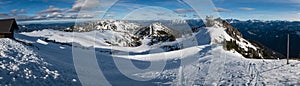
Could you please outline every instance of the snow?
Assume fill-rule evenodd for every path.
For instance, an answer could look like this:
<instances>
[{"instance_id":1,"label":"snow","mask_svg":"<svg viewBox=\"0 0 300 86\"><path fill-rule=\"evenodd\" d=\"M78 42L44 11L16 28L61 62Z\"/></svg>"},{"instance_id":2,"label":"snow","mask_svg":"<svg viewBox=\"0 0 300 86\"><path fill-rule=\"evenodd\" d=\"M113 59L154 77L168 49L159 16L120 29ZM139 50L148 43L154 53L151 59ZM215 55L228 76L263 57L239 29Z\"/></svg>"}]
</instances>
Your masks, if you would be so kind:
<instances>
[{"instance_id":1,"label":"snow","mask_svg":"<svg viewBox=\"0 0 300 86\"><path fill-rule=\"evenodd\" d=\"M76 82L77 80L76 79L72 79L72 82Z\"/></svg>"},{"instance_id":2,"label":"snow","mask_svg":"<svg viewBox=\"0 0 300 86\"><path fill-rule=\"evenodd\" d=\"M43 85L82 85L83 81L79 76L86 78L90 84L104 82L99 80L96 73L100 72L104 74L106 79L113 85L132 86L130 85L146 86L161 85L194 86L203 86L220 85L224 86L233 85L260 86L269 85L273 86L294 85L299 85L300 76L300 62L295 60L291 60L289 65L287 65L285 60L246 59L240 54L234 51L225 51L221 41L234 39L227 34L222 26L216 26L212 27L205 27L200 29L199 32L194 33L190 36L187 36L180 38L173 42L165 42L150 46L143 43L149 43L149 39L142 40L143 45L136 47L111 46L106 43L105 40L121 45L125 44L114 39L122 39L130 41L124 32L112 31L71 32L66 32L54 30L46 29L38 31L28 32L24 32L17 34L16 39L33 45L32 46L23 44L10 39L0 39L0 70L12 75L0 75L0 85L6 85L6 83L17 85L23 85L21 80L33 80L34 83L28 83L26 84ZM133 73L130 77L136 77L144 79L151 79L148 81L139 81L133 80L123 75L116 65L114 60L120 60L126 62L131 62L138 66L148 68L149 62L158 63L166 63L163 71L146 70L146 71ZM77 73L75 69L72 54L72 50L78 49L84 52L96 51L94 53L97 58L91 59L88 57L79 59L79 61L88 61L87 67L95 66L92 61L96 61L100 67L100 69L89 69L82 72L86 73ZM159 47L166 45L172 45L177 43L182 45L182 49L173 51L164 51ZM243 47L241 48L251 47L255 49L257 48L249 43L242 42L244 41L249 42L241 37L241 41L236 42ZM62 43L77 44L72 46L60 44ZM132 71L132 69L125 67L123 71ZM45 39L56 41L54 42L46 42ZM85 56L85 54L79 53L77 54ZM19 77L12 77L14 74ZM150 53L142 54L145 52L149 52ZM77 68L85 68L81 66ZM121 30L126 31L126 29L122 29ZM20 76L16 75L17 72Z\"/></svg>"},{"instance_id":3,"label":"snow","mask_svg":"<svg viewBox=\"0 0 300 86\"><path fill-rule=\"evenodd\" d=\"M61 49L65 49L65 47L61 46L58 47Z\"/></svg>"},{"instance_id":4,"label":"snow","mask_svg":"<svg viewBox=\"0 0 300 86\"><path fill-rule=\"evenodd\" d=\"M34 37L42 37L49 38L49 40L54 40L63 43L71 43L73 42L78 43L85 46L85 47L94 46L94 41L96 44L95 46L107 46L109 45L105 42L107 41L118 44L119 45L127 45L127 41L131 41L130 36L125 33L116 32L112 31L107 31L101 32L97 31L85 32L75 32L77 33L59 31L46 29L46 30L39 31L35 31L28 33L21 33L21 34ZM42 44L47 44L47 43L40 40L37 41ZM72 34L77 34L75 35Z\"/></svg>"},{"instance_id":5,"label":"snow","mask_svg":"<svg viewBox=\"0 0 300 86\"><path fill-rule=\"evenodd\" d=\"M53 72L53 68L51 67L49 63L45 62L40 56L38 56L36 52L32 49L30 47L11 39L3 38L4 39L0 39L0 54L1 52L0 61L0 70L2 74L1 73L2 80L0 80L0 85L8 85L8 83L12 85L27 85L31 83L25 83L32 79L32 84L41 83L42 79L41 77L45 75L49 76L54 77L59 77L59 75L55 75L55 73L47 73L48 72ZM55 81L54 78L50 78L49 80L51 80ZM57 70L56 74L58 74Z\"/></svg>"},{"instance_id":6,"label":"snow","mask_svg":"<svg viewBox=\"0 0 300 86\"><path fill-rule=\"evenodd\" d=\"M191 46L180 50L167 52L159 52L142 55L133 55L125 54L129 52L137 53L154 48L158 48L154 46L160 46L164 45L164 44L149 46L144 45L140 47L133 48L129 47L105 47L108 45L101 44L95 45L95 48L104 49L102 48L118 51L113 54L113 56L107 56L107 53L95 53L103 58L125 59L133 61L140 61L145 62L149 61L154 62L171 61L166 63L172 68L165 67L167 69L161 72L153 71L148 71L143 73L139 73L133 74L133 76L143 78L150 78L156 77L154 82L145 82L145 84L150 85L156 84L165 85L233 85L282 85L291 84L289 85L297 84L300 79L296 76L300 74L299 70L300 64L298 61L290 61L293 66L285 64L285 60L260 60L246 59L238 53L230 51L225 51L221 45L219 45L221 39L225 38L227 40L232 38L224 32L224 29L220 28L201 28L205 30L203 30L193 35L200 38L211 37L211 39L202 40L198 42L208 41L198 46ZM81 34L87 36L80 39L76 39L73 41L79 43L83 46L92 46L90 45L85 45L87 41L92 42L92 40L87 39L91 34L93 32L75 33L64 32L52 30L43 30L43 31L27 33L21 33L33 37L46 37L53 40L60 42L71 41L72 34ZM105 59L99 63L105 62L104 66L103 73L106 70L115 75L110 75L110 79L115 77L122 78L115 69L111 69L110 67L112 64L109 60ZM178 39L177 42L184 41L191 42L192 38L188 39ZM55 34L64 34L64 37L71 37L69 38L62 38ZM123 79L122 82L129 82L136 83L131 80ZM69 51L71 52L70 48L66 47L64 51ZM47 35L41 34L34 34L37 33L52 33ZM182 62L180 66L175 66L178 62ZM72 82L77 82L77 79L71 79ZM57 58L64 58L64 55L56 57ZM96 38L102 39L105 35ZM165 44L167 45L173 43L171 42ZM126 85L126 83L121 83L119 84ZM249 46L250 45L242 44L241 45ZM52 47L57 44L51 44ZM58 47L57 51L58 50L63 50ZM98 33L101 34L107 34L105 33Z\"/></svg>"},{"instance_id":7,"label":"snow","mask_svg":"<svg viewBox=\"0 0 300 86\"><path fill-rule=\"evenodd\" d=\"M39 39L35 42L37 42L44 45L48 45L48 43L42 40Z\"/></svg>"},{"instance_id":8,"label":"snow","mask_svg":"<svg viewBox=\"0 0 300 86\"><path fill-rule=\"evenodd\" d=\"M258 35L250 31L247 31L247 33L253 35Z\"/></svg>"},{"instance_id":9,"label":"snow","mask_svg":"<svg viewBox=\"0 0 300 86\"><path fill-rule=\"evenodd\" d=\"M238 40L237 40L233 38L225 32L226 28L222 27L224 26L218 22L214 22L217 23L212 27L207 27L207 28L211 33L211 38L215 38L213 39L211 39L213 44L217 44L220 43L225 39L226 41L235 40L238 45L245 50L248 51L248 48L246 47L249 47L255 50L257 50L257 48L248 41L245 39L239 36L236 36L240 39Z\"/></svg>"}]
</instances>

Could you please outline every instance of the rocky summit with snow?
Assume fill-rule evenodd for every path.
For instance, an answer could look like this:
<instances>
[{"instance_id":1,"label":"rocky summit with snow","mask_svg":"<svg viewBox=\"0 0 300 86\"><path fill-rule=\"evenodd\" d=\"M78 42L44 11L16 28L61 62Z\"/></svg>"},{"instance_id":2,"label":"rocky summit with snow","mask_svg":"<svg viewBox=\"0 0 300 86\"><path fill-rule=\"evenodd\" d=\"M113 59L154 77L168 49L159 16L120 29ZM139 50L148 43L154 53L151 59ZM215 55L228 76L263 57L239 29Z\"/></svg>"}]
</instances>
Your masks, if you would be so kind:
<instances>
[{"instance_id":1,"label":"rocky summit with snow","mask_svg":"<svg viewBox=\"0 0 300 86\"><path fill-rule=\"evenodd\" d=\"M260 86L269 85L273 86L292 85L299 85L300 76L300 62L295 60L291 60L290 64L286 64L286 60L280 60L285 57L256 42L247 40L243 36L238 30L222 19L210 19L206 20L210 23L205 26L191 29L192 34L185 31L181 31L175 27L171 27L161 22L156 22L146 25L142 25L119 20L110 20L96 21L78 24L62 31L60 30L46 29L28 32L15 33L15 39L0 39L1 46L0 51L0 85L27 85L25 84L38 85L104 85L106 81L113 86L151 86L155 85L180 86L190 86L233 85ZM100 73L104 75L105 80L96 78ZM75 65L73 64L80 61L88 63L81 65ZM94 60L100 72L94 72L96 69L89 67L95 67ZM148 67L156 69L163 67L163 70L147 70ZM96 57L95 59L85 55L91 53ZM136 68L132 69L126 63L133 64ZM74 55L84 56L81 58L74 58ZM87 68L83 70L76 71L76 68ZM73 52L78 49L81 52ZM139 69L144 71L133 71ZM119 68L120 65L125 68ZM123 74L125 72L130 74Z\"/></svg>"},{"instance_id":2,"label":"rocky summit with snow","mask_svg":"<svg viewBox=\"0 0 300 86\"><path fill-rule=\"evenodd\" d=\"M101 33L113 32L114 34L109 36L114 36L115 40L112 41L106 40L106 43L113 46L133 47L136 47L141 45L141 43L144 39L151 40L148 44L148 45L152 45L156 43L161 42L175 41L177 37L178 38L181 37L181 33L178 31L170 28L158 22L152 24L147 26L143 26L135 23L129 23L124 21L114 20L105 20L103 21L91 22L80 24L75 25L68 28L63 31L70 32L88 32L97 30L98 31L103 32Z\"/></svg>"},{"instance_id":3,"label":"rocky summit with snow","mask_svg":"<svg viewBox=\"0 0 300 86\"><path fill-rule=\"evenodd\" d=\"M226 45L224 45L227 50L231 50L233 49L241 54L245 57L247 58L264 59L275 59L277 58L282 59L286 57L277 52L272 50L257 42L250 40L250 41L244 38L243 37L242 33L236 28L232 26L227 22L226 21L219 18L217 19L215 19L217 25L226 29L227 30L225 30L228 35L232 37L232 39L226 39L225 44Z\"/></svg>"},{"instance_id":4,"label":"rocky summit with snow","mask_svg":"<svg viewBox=\"0 0 300 86\"><path fill-rule=\"evenodd\" d=\"M161 42L170 42L174 41L178 38L182 37L184 33L175 29L173 29L162 24L163 23L157 22L153 23L147 26L143 26L135 23L129 23L124 21L112 20L106 20L102 21L94 22L90 22L83 24L79 24L75 26L70 27L64 30L64 31L71 32L89 32L95 30L100 30L100 32L109 31L117 32L119 34L114 34L110 36L115 36L116 40L112 41L106 40L106 43L111 45L114 46L121 46L125 47L127 46L132 47L136 47L142 45L142 42L146 40L144 39L151 40L147 43L143 42L144 43L150 45L152 45ZM213 41L217 41L224 44L224 48L228 50L232 50L236 51L241 54L245 57L247 58L264 59L277 59L277 58L281 59L285 58L283 55L268 48L257 42L246 40L238 29L232 26L225 20L223 20L219 18L215 19L209 17L205 20L207 20L206 27L200 27L195 29L197 29L216 28L216 29L225 30L226 34L218 34L221 35L229 35L229 37L223 37L219 39L211 40ZM176 48L179 49L178 45ZM124 34L122 35L120 37L120 34Z\"/></svg>"}]
</instances>

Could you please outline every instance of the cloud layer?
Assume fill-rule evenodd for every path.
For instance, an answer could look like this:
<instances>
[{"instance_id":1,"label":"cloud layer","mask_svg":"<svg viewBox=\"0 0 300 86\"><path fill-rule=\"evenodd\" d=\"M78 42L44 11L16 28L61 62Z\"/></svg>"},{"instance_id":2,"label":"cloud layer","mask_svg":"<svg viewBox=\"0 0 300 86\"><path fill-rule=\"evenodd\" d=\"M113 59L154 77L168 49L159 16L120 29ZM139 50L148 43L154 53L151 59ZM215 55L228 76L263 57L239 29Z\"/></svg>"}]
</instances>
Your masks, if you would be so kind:
<instances>
[{"instance_id":1,"label":"cloud layer","mask_svg":"<svg viewBox=\"0 0 300 86\"><path fill-rule=\"evenodd\" d=\"M252 11L256 9L254 8L245 7L241 7L237 9L245 11Z\"/></svg>"},{"instance_id":2,"label":"cloud layer","mask_svg":"<svg viewBox=\"0 0 300 86\"><path fill-rule=\"evenodd\" d=\"M76 0L75 3L76 4L73 4L72 8L67 11L72 12L78 12L82 9L87 10L85 9L90 9L98 7L100 5L100 1L98 0Z\"/></svg>"},{"instance_id":3,"label":"cloud layer","mask_svg":"<svg viewBox=\"0 0 300 86\"><path fill-rule=\"evenodd\" d=\"M220 12L234 12L232 10L223 8L216 8L215 11Z\"/></svg>"},{"instance_id":4,"label":"cloud layer","mask_svg":"<svg viewBox=\"0 0 300 86\"><path fill-rule=\"evenodd\" d=\"M76 0L72 6L71 8L63 8L55 7L54 5L50 5L47 9L42 10L38 12L34 15L28 16L26 15L27 11L24 9L14 9L12 10L8 13L0 13L0 18L15 18L18 20L33 20L48 19L52 18L67 19L84 18L91 18L93 14L98 13L100 12L96 11L95 11L87 13L83 13L82 15L78 15L78 12L81 10L86 10L84 11L91 9L96 8L101 5L99 0ZM5 4L6 2L5 3L0 1L0 4Z\"/></svg>"},{"instance_id":5,"label":"cloud layer","mask_svg":"<svg viewBox=\"0 0 300 86\"><path fill-rule=\"evenodd\" d=\"M194 12L196 11L192 9L188 9L178 8L179 9L175 9L174 12L179 13L185 13Z\"/></svg>"}]
</instances>

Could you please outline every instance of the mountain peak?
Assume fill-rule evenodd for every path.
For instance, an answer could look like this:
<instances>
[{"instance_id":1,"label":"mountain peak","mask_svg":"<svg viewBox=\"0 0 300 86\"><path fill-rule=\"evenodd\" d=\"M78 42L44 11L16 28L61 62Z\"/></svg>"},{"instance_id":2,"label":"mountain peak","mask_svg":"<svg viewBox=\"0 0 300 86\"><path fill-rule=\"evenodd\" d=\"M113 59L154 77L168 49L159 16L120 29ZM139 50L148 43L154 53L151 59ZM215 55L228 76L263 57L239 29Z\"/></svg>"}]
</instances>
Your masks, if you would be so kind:
<instances>
[{"instance_id":1,"label":"mountain peak","mask_svg":"<svg viewBox=\"0 0 300 86\"><path fill-rule=\"evenodd\" d=\"M257 42L245 39L240 31L236 28L231 25L227 21L220 18L215 19L211 19L214 17L207 17L207 21L206 26L215 29L224 29L225 33L226 34L221 34L223 36L224 40L224 47L228 50L233 50L239 53L245 57L245 58L268 59L280 58L284 58L284 56L272 50ZM215 34L219 34L220 33L213 33ZM217 39L220 41L221 41L221 39Z\"/></svg>"},{"instance_id":2,"label":"mountain peak","mask_svg":"<svg viewBox=\"0 0 300 86\"><path fill-rule=\"evenodd\" d=\"M166 26L159 22L155 22L157 23L154 23L150 25L149 24L150 31L150 35L161 35L162 33L163 31L163 33L172 35L178 38L179 37L181 36L178 34L179 33L174 30Z\"/></svg>"}]
</instances>

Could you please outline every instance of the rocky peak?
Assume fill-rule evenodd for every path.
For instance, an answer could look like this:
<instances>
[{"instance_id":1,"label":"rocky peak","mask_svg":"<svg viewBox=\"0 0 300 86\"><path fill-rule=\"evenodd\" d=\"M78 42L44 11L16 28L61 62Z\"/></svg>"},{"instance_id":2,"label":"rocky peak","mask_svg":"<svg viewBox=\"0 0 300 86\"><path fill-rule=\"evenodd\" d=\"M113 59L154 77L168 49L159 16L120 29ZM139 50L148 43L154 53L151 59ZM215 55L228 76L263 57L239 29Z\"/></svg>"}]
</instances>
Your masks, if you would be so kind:
<instances>
[{"instance_id":1,"label":"rocky peak","mask_svg":"<svg viewBox=\"0 0 300 86\"><path fill-rule=\"evenodd\" d=\"M150 31L149 29L149 31L150 35L155 36L170 35L171 35L177 38L181 36L179 33L179 31L177 31L166 26L161 23L157 22L155 23L154 23L150 25L149 26Z\"/></svg>"},{"instance_id":2,"label":"rocky peak","mask_svg":"<svg viewBox=\"0 0 300 86\"><path fill-rule=\"evenodd\" d=\"M214 27L218 28L216 29L224 28L225 31L227 35L228 35L232 38L228 39L224 39L224 48L226 48L228 50L233 50L241 54L245 57L247 58L264 59L271 59L280 58L284 58L284 56L277 52L272 50L257 42L245 39L240 31L236 28L231 25L226 20L222 20L221 18L214 19L210 19L213 17L206 17L209 18L205 20L207 20L207 26Z\"/></svg>"},{"instance_id":3,"label":"rocky peak","mask_svg":"<svg viewBox=\"0 0 300 86\"><path fill-rule=\"evenodd\" d=\"M176 33L178 33L174 30L169 28L161 23L157 22L155 23L154 23L148 26L144 27L141 28L136 31L134 35L138 37L135 37L139 39L149 38L151 39L151 43L150 41L149 45L152 45L159 42L174 41L176 40L176 35L177 37Z\"/></svg>"},{"instance_id":4,"label":"rocky peak","mask_svg":"<svg viewBox=\"0 0 300 86\"><path fill-rule=\"evenodd\" d=\"M96 21L85 23L80 24L76 24L76 25L66 29L64 30L70 32L76 31L74 32L87 32L95 30L109 30L125 32L132 32L141 26L139 24L131 23L125 21L115 20L103 20L101 21Z\"/></svg>"},{"instance_id":5,"label":"rocky peak","mask_svg":"<svg viewBox=\"0 0 300 86\"><path fill-rule=\"evenodd\" d=\"M236 28L234 27L229 23L225 20L220 19L222 18L218 18L214 20L216 21L220 24L221 24L222 27L226 29L225 30L227 33L229 35L233 38L238 40L239 38L243 38L243 36L241 32Z\"/></svg>"}]
</instances>

